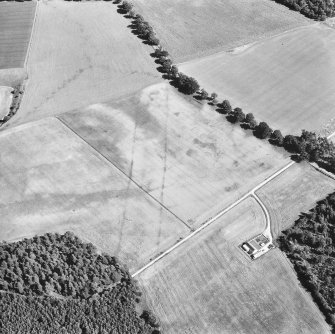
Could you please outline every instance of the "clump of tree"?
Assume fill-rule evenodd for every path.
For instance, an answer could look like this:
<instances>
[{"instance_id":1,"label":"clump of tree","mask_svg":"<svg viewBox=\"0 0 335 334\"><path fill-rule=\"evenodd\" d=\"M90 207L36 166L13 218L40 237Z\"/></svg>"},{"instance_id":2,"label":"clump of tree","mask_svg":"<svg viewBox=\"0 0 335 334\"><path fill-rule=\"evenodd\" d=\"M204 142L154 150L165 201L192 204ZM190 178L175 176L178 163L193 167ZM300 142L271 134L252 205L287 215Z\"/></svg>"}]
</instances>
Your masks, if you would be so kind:
<instances>
[{"instance_id":1,"label":"clump of tree","mask_svg":"<svg viewBox=\"0 0 335 334\"><path fill-rule=\"evenodd\" d=\"M303 213L293 226L282 233L278 240L280 247L287 255L294 267L303 286L310 291L314 299L330 324L335 326L335 278L334 274L335 262L335 192L323 200L318 203L316 207L307 213Z\"/></svg>"},{"instance_id":2,"label":"clump of tree","mask_svg":"<svg viewBox=\"0 0 335 334\"><path fill-rule=\"evenodd\" d=\"M317 20L324 20L328 17L333 17L335 14L335 6L333 0L275 0L275 1L284 5L294 10L299 12L309 18Z\"/></svg>"},{"instance_id":3,"label":"clump of tree","mask_svg":"<svg viewBox=\"0 0 335 334\"><path fill-rule=\"evenodd\" d=\"M245 115L241 108L238 107L233 110L229 112L227 119L231 122L233 123L242 122L245 120Z\"/></svg>"},{"instance_id":4,"label":"clump of tree","mask_svg":"<svg viewBox=\"0 0 335 334\"><path fill-rule=\"evenodd\" d=\"M0 300L0 323L5 330L1 333L83 333L151 333L158 330L158 323L153 324L136 312L136 303L140 301L141 292L124 266L114 257L104 253L98 254L94 246L90 243L82 243L73 233L67 232L65 234L51 233L13 243L0 243L0 288L2 292Z\"/></svg>"},{"instance_id":5,"label":"clump of tree","mask_svg":"<svg viewBox=\"0 0 335 334\"><path fill-rule=\"evenodd\" d=\"M200 87L197 81L197 80L182 73L179 73L178 77L176 79L176 84L179 90L183 93L189 95L196 93L199 89Z\"/></svg>"},{"instance_id":6,"label":"clump of tree","mask_svg":"<svg viewBox=\"0 0 335 334\"><path fill-rule=\"evenodd\" d=\"M255 127L254 131L254 135L258 138L263 139L269 138L272 134L272 130L266 122L261 122Z\"/></svg>"}]
</instances>

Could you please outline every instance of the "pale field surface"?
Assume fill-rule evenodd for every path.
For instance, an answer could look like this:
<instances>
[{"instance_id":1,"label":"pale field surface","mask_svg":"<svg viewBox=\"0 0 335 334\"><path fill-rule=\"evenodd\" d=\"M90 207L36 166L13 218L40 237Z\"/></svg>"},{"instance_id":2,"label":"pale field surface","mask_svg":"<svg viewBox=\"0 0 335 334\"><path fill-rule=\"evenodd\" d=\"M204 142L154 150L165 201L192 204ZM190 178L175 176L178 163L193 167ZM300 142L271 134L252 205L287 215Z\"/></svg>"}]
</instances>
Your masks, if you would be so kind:
<instances>
[{"instance_id":1,"label":"pale field surface","mask_svg":"<svg viewBox=\"0 0 335 334\"><path fill-rule=\"evenodd\" d=\"M310 24L312 21L272 1L264 0L175 0L168 1L163 0L134 0L135 8L153 27L162 43L177 62L193 59L205 54L211 54L258 40L298 26Z\"/></svg>"},{"instance_id":2,"label":"pale field surface","mask_svg":"<svg viewBox=\"0 0 335 334\"><path fill-rule=\"evenodd\" d=\"M232 125L207 105L203 106L192 99L187 99L168 84L163 83L148 87L132 97L108 104L95 104L81 110L64 114L61 117L72 129L125 173L137 182L161 203L167 207L186 223L196 227L237 199L289 162L285 150L277 149L247 133L239 127Z\"/></svg>"},{"instance_id":3,"label":"pale field surface","mask_svg":"<svg viewBox=\"0 0 335 334\"><path fill-rule=\"evenodd\" d=\"M12 96L11 91L12 91L12 87L2 86L0 86L0 119L1 119L9 113L9 109L11 105L12 100Z\"/></svg>"},{"instance_id":4,"label":"pale field surface","mask_svg":"<svg viewBox=\"0 0 335 334\"><path fill-rule=\"evenodd\" d=\"M54 231L63 232L70 230L82 238L95 244L98 248L120 258L131 270L135 270L148 262L151 257L171 246L182 236L190 231L171 214L165 210L113 166L100 156L57 119L50 118L14 128L0 134L0 211L1 215L0 226L0 240L10 241Z\"/></svg>"},{"instance_id":5,"label":"pale field surface","mask_svg":"<svg viewBox=\"0 0 335 334\"><path fill-rule=\"evenodd\" d=\"M3 86L9 86L14 88L15 86L20 84L25 80L27 79L27 73L25 69L23 68L13 68L11 69L0 69L0 85Z\"/></svg>"},{"instance_id":6,"label":"pale field surface","mask_svg":"<svg viewBox=\"0 0 335 334\"><path fill-rule=\"evenodd\" d=\"M264 214L256 202L249 198L230 211L195 237L139 275L138 279L143 290L146 304L155 311L161 322L163 332L169 334L185 333L230 334L301 334L330 333L328 326L309 295L301 287L288 261L278 249L272 250L256 261L252 261L237 247L241 242L263 231L265 224Z\"/></svg>"},{"instance_id":7,"label":"pale field surface","mask_svg":"<svg viewBox=\"0 0 335 334\"><path fill-rule=\"evenodd\" d=\"M217 92L222 100L228 98L233 105L241 107L246 113L252 112L258 121L265 121L274 129L279 129L286 134L300 134L301 129L312 130L319 130L335 116L335 91L335 30L319 23L308 27L303 27L291 32L282 34L244 49L240 52L222 53L180 65L179 69L183 72L196 78L202 86L208 90Z\"/></svg>"},{"instance_id":8,"label":"pale field surface","mask_svg":"<svg viewBox=\"0 0 335 334\"><path fill-rule=\"evenodd\" d=\"M41 1L39 4L31 47L27 65L29 78L24 97L19 113L8 123L17 124L64 112L76 108L122 96L138 90L160 80L160 75L150 55L152 48L142 43L127 27L131 22L117 12L117 6L109 2L89 2Z\"/></svg>"},{"instance_id":9,"label":"pale field surface","mask_svg":"<svg viewBox=\"0 0 335 334\"><path fill-rule=\"evenodd\" d=\"M282 174L257 191L257 193L268 210L271 218L271 231L274 238L278 237L282 231L292 226L302 212L307 212L314 207L319 200L323 199L329 194L334 192L335 186L335 180L321 173L306 163L302 163L293 165Z\"/></svg>"},{"instance_id":10,"label":"pale field surface","mask_svg":"<svg viewBox=\"0 0 335 334\"><path fill-rule=\"evenodd\" d=\"M0 69L23 67L30 38L33 21L35 12L36 2L31 1L29 2L24 2L20 3L14 2L0 2Z\"/></svg>"}]
</instances>

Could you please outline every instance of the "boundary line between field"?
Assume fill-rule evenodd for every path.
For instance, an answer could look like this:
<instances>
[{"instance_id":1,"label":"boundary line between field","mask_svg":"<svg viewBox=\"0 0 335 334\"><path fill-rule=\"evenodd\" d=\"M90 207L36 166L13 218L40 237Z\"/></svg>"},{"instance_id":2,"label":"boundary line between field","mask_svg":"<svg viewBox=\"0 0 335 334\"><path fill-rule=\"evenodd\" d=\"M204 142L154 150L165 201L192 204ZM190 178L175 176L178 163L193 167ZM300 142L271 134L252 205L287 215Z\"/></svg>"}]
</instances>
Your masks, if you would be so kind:
<instances>
[{"instance_id":1,"label":"boundary line between field","mask_svg":"<svg viewBox=\"0 0 335 334\"><path fill-rule=\"evenodd\" d=\"M186 237L165 251L146 265L138 270L132 274L132 277L135 277L164 257L170 253L175 249L180 246L194 236L211 224L226 213L235 207L243 201L250 196L255 196L254 192L256 191L269 182L281 174L293 165L296 162L292 161L291 162L267 178L262 182L244 195L239 199L221 211L213 217L208 220L202 225ZM269 225L270 227L270 220Z\"/></svg>"},{"instance_id":2,"label":"boundary line between field","mask_svg":"<svg viewBox=\"0 0 335 334\"><path fill-rule=\"evenodd\" d=\"M266 207L256 193L257 189L258 190L278 176L280 175L293 165L297 163L295 161L291 161L291 162L267 178L262 182L255 187L232 204L208 220L202 225L186 237L162 253L160 255L138 270L132 275L133 278L137 276L154 264L191 238L229 211L239 204L244 200L250 196L254 198L257 201L265 215L266 219L266 227L265 231L268 232L272 242L273 239L271 231L271 222L270 215ZM334 136L335 136L335 132L326 137L329 139ZM321 172L318 168L317 170Z\"/></svg>"},{"instance_id":3,"label":"boundary line between field","mask_svg":"<svg viewBox=\"0 0 335 334\"><path fill-rule=\"evenodd\" d=\"M104 155L96 149L82 137L64 122L61 118L55 117L55 118L69 130L79 138L92 150L101 158L105 161L110 165L111 165L124 175L128 179L132 182L140 189L144 192L152 199L172 215L180 222L186 226L189 230L192 230L192 227L190 226L178 216L163 204L146 190L138 183L128 175L120 168L117 166L110 160Z\"/></svg>"},{"instance_id":4,"label":"boundary line between field","mask_svg":"<svg viewBox=\"0 0 335 334\"><path fill-rule=\"evenodd\" d=\"M35 27L37 18L37 14L39 7L39 1L37 0L35 1L36 3L34 17L31 32L29 42L28 41L28 46L25 58L23 65L23 68L26 69L29 56L30 55L31 47L35 34Z\"/></svg>"}]
</instances>

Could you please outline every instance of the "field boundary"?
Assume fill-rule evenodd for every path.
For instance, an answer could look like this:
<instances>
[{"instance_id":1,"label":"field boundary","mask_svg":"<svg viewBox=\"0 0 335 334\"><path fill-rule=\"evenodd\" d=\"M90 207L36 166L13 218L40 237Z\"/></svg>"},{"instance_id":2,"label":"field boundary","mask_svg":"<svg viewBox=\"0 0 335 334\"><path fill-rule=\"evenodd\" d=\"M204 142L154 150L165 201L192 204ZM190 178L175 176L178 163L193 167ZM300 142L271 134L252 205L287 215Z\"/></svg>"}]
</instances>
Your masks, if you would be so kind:
<instances>
[{"instance_id":1,"label":"field boundary","mask_svg":"<svg viewBox=\"0 0 335 334\"><path fill-rule=\"evenodd\" d=\"M157 257L148 263L148 264L141 268L132 275L133 278L137 276L174 250L193 237L215 221L242 202L250 196L254 197L253 193L275 178L280 175L289 168L296 162L292 161L282 168L267 178L258 185L244 195L239 199L221 211L211 218L205 221L200 227L195 230L190 234L180 241L162 253Z\"/></svg>"},{"instance_id":2,"label":"field boundary","mask_svg":"<svg viewBox=\"0 0 335 334\"><path fill-rule=\"evenodd\" d=\"M31 47L35 34L35 26L37 18L37 14L39 6L39 0L33 1L36 2L34 17L32 26L31 31L30 37L26 53L25 60L23 66L25 69L27 66L27 64L30 53Z\"/></svg>"},{"instance_id":3,"label":"field boundary","mask_svg":"<svg viewBox=\"0 0 335 334\"><path fill-rule=\"evenodd\" d=\"M124 175L128 179L132 182L140 189L163 208L176 218L179 222L183 224L190 230L192 230L192 227L190 226L178 216L163 204L146 190L138 183L133 179L127 175L124 171L117 166L110 160L104 155L92 146L82 137L77 133L60 118L56 117L53 118L56 119L64 126L74 134L82 141L99 157L110 165L115 168Z\"/></svg>"},{"instance_id":4,"label":"field boundary","mask_svg":"<svg viewBox=\"0 0 335 334\"><path fill-rule=\"evenodd\" d=\"M266 217L267 224L266 225L266 232L268 232L272 242L273 239L271 231L271 221L269 213L266 207L255 192L280 175L297 162L291 161L285 166L267 178L244 195L239 199L221 211L213 217L205 221L200 227L195 230L190 234L162 253L157 257L151 261L149 263L132 274L133 278L137 276L160 260L161 259L166 256L174 250L193 237L226 213L235 207L243 201L250 196L254 198L258 203L261 207ZM328 139L335 136L335 132L330 135L326 138Z\"/></svg>"}]
</instances>

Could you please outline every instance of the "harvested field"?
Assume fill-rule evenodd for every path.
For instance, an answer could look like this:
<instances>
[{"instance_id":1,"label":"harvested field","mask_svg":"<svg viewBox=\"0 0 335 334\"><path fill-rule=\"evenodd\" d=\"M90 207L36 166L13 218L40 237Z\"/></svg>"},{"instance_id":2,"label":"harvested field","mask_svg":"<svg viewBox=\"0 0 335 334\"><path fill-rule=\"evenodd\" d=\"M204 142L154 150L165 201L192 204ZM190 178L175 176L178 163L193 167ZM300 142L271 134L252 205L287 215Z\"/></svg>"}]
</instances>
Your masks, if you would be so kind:
<instances>
[{"instance_id":1,"label":"harvested field","mask_svg":"<svg viewBox=\"0 0 335 334\"><path fill-rule=\"evenodd\" d=\"M247 199L198 235L181 246L178 251L170 254L142 273L138 278L141 285L148 305L155 310L161 321L163 332L169 334L185 333L232 334L286 334L290 333L301 334L330 333L328 326L309 295L301 287L288 261L278 249L272 250L258 260L252 261L236 246L242 241L264 230L264 217L260 207L251 199Z\"/></svg>"},{"instance_id":2,"label":"harvested field","mask_svg":"<svg viewBox=\"0 0 335 334\"><path fill-rule=\"evenodd\" d=\"M108 104L96 104L80 110L61 115L61 119L72 129L106 157L126 174L137 182L159 201L166 206L185 222L195 227L236 200L279 169L288 162L284 150L275 148L257 139L240 128L229 123L209 106L200 104L191 99L187 99L168 84L158 84L149 87L132 97Z\"/></svg>"},{"instance_id":3,"label":"harvested field","mask_svg":"<svg viewBox=\"0 0 335 334\"><path fill-rule=\"evenodd\" d=\"M19 112L10 123L15 124L33 120L67 111L90 104L104 101L129 94L160 80L160 76L150 55L152 48L142 43L127 27L130 22L117 12L117 6L109 2L81 2L49 1L39 3L34 35L28 61L28 68L29 78L24 99Z\"/></svg>"},{"instance_id":4,"label":"harvested field","mask_svg":"<svg viewBox=\"0 0 335 334\"><path fill-rule=\"evenodd\" d=\"M302 129L317 131L324 127L334 116L335 98L335 61L335 30L321 24L314 25L297 29L256 44L245 49L230 53L221 53L205 58L186 63L180 66L181 71L198 79L199 83L210 91L216 91L222 99L227 98L236 106L241 107L246 112L252 112L258 121L266 121L274 129L280 129L286 134L299 134Z\"/></svg>"},{"instance_id":5,"label":"harvested field","mask_svg":"<svg viewBox=\"0 0 335 334\"><path fill-rule=\"evenodd\" d=\"M135 8L153 27L162 43L174 58L178 62L196 58L202 55L209 54L239 46L258 40L267 36L271 36L295 27L308 24L311 22L299 14L279 5L273 1L263 0L168 0L134 0Z\"/></svg>"},{"instance_id":6,"label":"harvested field","mask_svg":"<svg viewBox=\"0 0 335 334\"><path fill-rule=\"evenodd\" d=\"M33 21L35 12L36 2L31 1L22 3L12 2L0 2L0 69L15 68L23 67L30 38Z\"/></svg>"},{"instance_id":7,"label":"harvested field","mask_svg":"<svg viewBox=\"0 0 335 334\"><path fill-rule=\"evenodd\" d=\"M9 113L9 109L11 105L12 99L12 95L11 93L13 89L10 87L4 86L0 86L0 119L1 119Z\"/></svg>"},{"instance_id":8,"label":"harvested field","mask_svg":"<svg viewBox=\"0 0 335 334\"><path fill-rule=\"evenodd\" d=\"M330 193L334 192L335 186L335 180L322 174L306 163L294 164L282 174L257 191L257 193L269 211L271 219L271 230L274 238L278 237L280 232L290 227L299 216L301 212L306 212L315 206L316 202L324 198Z\"/></svg>"},{"instance_id":9,"label":"harvested field","mask_svg":"<svg viewBox=\"0 0 335 334\"><path fill-rule=\"evenodd\" d=\"M70 230L82 238L95 244L99 249L117 256L133 270L137 269L158 253L172 245L189 231L183 224L135 185L131 181L99 155L57 119L51 118L17 127L0 133L1 156L0 163L0 208L1 212L0 231L0 239L9 241L54 231L63 232Z\"/></svg>"}]
</instances>

